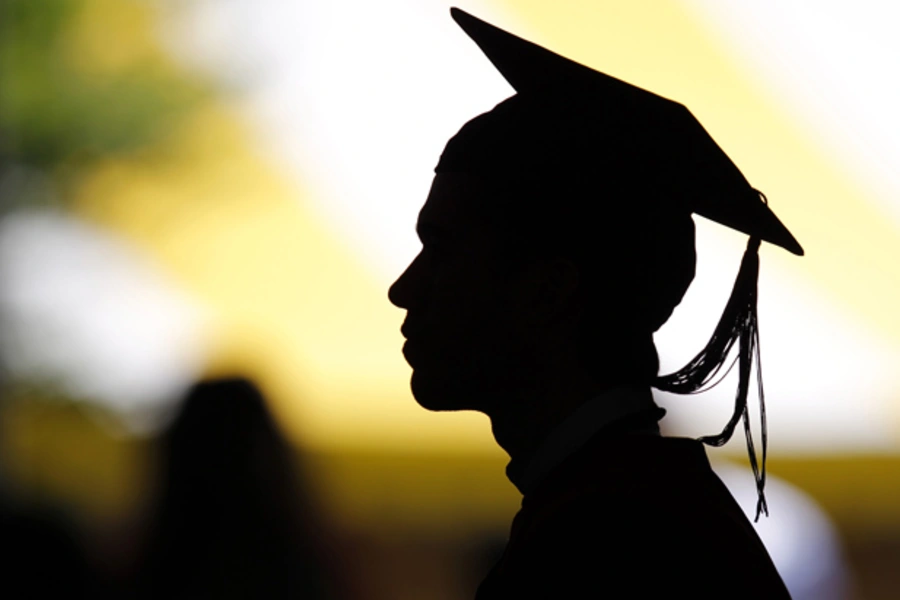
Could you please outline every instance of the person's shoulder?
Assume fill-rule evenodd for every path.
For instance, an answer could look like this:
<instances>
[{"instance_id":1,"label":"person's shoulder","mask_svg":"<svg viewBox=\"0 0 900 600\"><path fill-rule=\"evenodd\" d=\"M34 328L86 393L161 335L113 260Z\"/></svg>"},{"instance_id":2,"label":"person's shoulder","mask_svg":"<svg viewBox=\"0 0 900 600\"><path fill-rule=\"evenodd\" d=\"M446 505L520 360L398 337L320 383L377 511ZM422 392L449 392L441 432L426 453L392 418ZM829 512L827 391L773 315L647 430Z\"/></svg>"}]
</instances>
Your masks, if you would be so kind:
<instances>
[{"instance_id":1,"label":"person's shoulder","mask_svg":"<svg viewBox=\"0 0 900 600\"><path fill-rule=\"evenodd\" d=\"M541 495L530 499L531 544L537 553L544 554L540 548L553 548L554 557L543 557L550 564L562 565L572 573L602 561L611 577L640 578L651 572L660 579L660 589L712 589L717 581L752 578L753 582L740 584L771 597L786 597L786 591L762 542L726 487L711 469L702 444L696 440L650 436L625 436L586 448L581 457L542 485Z\"/></svg>"},{"instance_id":2,"label":"person's shoulder","mask_svg":"<svg viewBox=\"0 0 900 600\"><path fill-rule=\"evenodd\" d=\"M642 497L648 494L679 496L707 489L716 489L718 480L712 470L702 444L695 440L684 438L672 438L650 435L622 435L613 437L597 436L553 471L537 488L531 496L537 504L562 493L573 498L600 495L608 502L619 496L626 499L635 496Z\"/></svg>"},{"instance_id":3,"label":"person's shoulder","mask_svg":"<svg viewBox=\"0 0 900 600\"><path fill-rule=\"evenodd\" d=\"M729 491L711 468L702 443L693 439L638 435L603 440L587 448L574 460L549 477L528 502L537 505L537 512L563 519L575 517L589 523L598 520L605 529L645 527L660 532L682 529L692 531L692 537L735 535L744 538L757 539L751 525Z\"/></svg>"}]
</instances>

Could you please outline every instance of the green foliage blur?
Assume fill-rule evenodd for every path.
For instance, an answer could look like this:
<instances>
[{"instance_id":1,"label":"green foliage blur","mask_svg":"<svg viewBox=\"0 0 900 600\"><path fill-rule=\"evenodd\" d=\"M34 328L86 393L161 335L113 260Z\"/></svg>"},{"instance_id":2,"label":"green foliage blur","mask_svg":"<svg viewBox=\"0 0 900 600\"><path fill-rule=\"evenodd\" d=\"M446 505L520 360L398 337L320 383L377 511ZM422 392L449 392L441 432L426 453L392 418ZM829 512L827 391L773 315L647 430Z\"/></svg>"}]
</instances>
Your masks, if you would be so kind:
<instances>
[{"instance_id":1,"label":"green foliage blur","mask_svg":"<svg viewBox=\"0 0 900 600\"><path fill-rule=\"evenodd\" d=\"M11 207L50 202L65 205L67 183L93 163L111 155L141 151L160 141L190 107L209 93L209 87L195 77L183 74L160 54L145 53L115 69L93 69L72 57L70 34L73 25L89 7L91 0L0 0L0 215ZM99 30L116 26L114 14ZM148 10L151 3L142 2L131 9ZM113 55L121 50L112 44L105 50ZM135 4L136 0L118 0L124 5ZM48 182L55 192L47 193Z\"/></svg>"}]
</instances>

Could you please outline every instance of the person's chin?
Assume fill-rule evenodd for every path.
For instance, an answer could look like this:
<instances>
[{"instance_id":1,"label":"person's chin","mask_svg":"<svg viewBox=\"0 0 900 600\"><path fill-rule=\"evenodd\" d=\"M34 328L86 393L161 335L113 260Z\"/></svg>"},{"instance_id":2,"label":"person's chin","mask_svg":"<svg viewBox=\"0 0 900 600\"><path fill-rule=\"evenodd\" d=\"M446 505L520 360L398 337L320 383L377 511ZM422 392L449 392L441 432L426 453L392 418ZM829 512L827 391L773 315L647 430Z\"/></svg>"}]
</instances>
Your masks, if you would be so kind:
<instances>
[{"instance_id":1,"label":"person's chin","mask_svg":"<svg viewBox=\"0 0 900 600\"><path fill-rule=\"evenodd\" d=\"M477 408L471 405L471 397L462 393L454 385L448 385L447 379L440 379L428 376L414 368L411 379L411 387L412 393L417 403L427 410L437 412L467 410L477 410Z\"/></svg>"}]
</instances>

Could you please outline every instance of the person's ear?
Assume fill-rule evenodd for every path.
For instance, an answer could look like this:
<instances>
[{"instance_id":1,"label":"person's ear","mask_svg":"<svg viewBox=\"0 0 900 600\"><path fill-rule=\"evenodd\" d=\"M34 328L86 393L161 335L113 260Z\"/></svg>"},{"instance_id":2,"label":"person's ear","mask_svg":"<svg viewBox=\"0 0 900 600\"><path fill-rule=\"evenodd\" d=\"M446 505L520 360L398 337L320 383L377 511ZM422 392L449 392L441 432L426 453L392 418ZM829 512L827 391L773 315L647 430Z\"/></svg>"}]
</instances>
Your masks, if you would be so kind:
<instances>
[{"instance_id":1,"label":"person's ear","mask_svg":"<svg viewBox=\"0 0 900 600\"><path fill-rule=\"evenodd\" d=\"M579 288L579 272L577 266L569 259L556 258L537 261L524 273L522 306L523 318L531 325L546 325L569 319L577 312L577 295Z\"/></svg>"}]
</instances>

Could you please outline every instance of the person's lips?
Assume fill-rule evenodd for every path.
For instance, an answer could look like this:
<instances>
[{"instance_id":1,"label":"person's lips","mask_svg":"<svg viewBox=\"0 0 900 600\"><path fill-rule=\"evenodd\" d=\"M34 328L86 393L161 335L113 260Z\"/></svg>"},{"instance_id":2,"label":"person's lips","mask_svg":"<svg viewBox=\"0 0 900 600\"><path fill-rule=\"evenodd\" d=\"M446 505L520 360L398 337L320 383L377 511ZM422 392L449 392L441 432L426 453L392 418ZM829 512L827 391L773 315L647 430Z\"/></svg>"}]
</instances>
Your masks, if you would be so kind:
<instances>
[{"instance_id":1,"label":"person's lips","mask_svg":"<svg viewBox=\"0 0 900 600\"><path fill-rule=\"evenodd\" d=\"M402 345L402 352L407 362L412 366L411 355L411 345L409 339Z\"/></svg>"}]
</instances>

